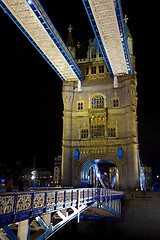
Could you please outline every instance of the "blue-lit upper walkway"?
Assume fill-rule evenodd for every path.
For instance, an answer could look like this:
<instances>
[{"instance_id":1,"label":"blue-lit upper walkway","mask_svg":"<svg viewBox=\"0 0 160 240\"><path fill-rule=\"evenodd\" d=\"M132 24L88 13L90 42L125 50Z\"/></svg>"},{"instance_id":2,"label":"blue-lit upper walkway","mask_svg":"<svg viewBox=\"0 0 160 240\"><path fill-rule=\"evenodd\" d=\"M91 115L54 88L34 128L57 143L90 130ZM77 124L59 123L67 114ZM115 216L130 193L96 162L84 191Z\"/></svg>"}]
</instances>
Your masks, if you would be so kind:
<instances>
[{"instance_id":1,"label":"blue-lit upper walkway","mask_svg":"<svg viewBox=\"0 0 160 240\"><path fill-rule=\"evenodd\" d=\"M49 64L56 72L63 81L74 81L78 80L83 81L83 75L74 58L63 41L44 9L38 0L0 0L0 5L4 10L20 29L34 46L40 53Z\"/></svg>"},{"instance_id":2,"label":"blue-lit upper walkway","mask_svg":"<svg viewBox=\"0 0 160 240\"><path fill-rule=\"evenodd\" d=\"M0 5L9 16L15 23L44 58L55 71L63 81L74 81L78 80L83 81L83 75L76 61L60 36L47 14L38 0L0 0ZM89 18L103 55L111 77L118 76L124 74L131 74L132 70L127 42L125 21L124 20L120 0L103 0L99 1L95 0L83 0L83 2Z\"/></svg>"},{"instance_id":3,"label":"blue-lit upper walkway","mask_svg":"<svg viewBox=\"0 0 160 240\"><path fill-rule=\"evenodd\" d=\"M130 59L127 42L126 29L125 22L123 18L123 15L120 0L103 0L99 1L95 0L83 0L84 5L90 21L96 37L98 41L100 47L110 74L112 77L125 74L132 74L132 69Z\"/></svg>"}]
</instances>

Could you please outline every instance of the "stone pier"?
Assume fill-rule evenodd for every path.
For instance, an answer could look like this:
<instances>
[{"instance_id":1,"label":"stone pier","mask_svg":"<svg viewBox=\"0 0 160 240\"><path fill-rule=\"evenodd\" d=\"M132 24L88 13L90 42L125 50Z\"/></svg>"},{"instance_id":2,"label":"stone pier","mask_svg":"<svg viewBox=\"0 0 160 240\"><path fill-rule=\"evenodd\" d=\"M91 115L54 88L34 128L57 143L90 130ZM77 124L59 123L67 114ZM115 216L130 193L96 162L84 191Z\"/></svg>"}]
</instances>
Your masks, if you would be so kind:
<instances>
[{"instance_id":1,"label":"stone pier","mask_svg":"<svg viewBox=\"0 0 160 240\"><path fill-rule=\"evenodd\" d=\"M124 203L124 211L125 231L126 237L136 239L152 239L152 240L156 239L160 239L160 192L149 192L143 191L145 192L126 192L126 197Z\"/></svg>"}]
</instances>

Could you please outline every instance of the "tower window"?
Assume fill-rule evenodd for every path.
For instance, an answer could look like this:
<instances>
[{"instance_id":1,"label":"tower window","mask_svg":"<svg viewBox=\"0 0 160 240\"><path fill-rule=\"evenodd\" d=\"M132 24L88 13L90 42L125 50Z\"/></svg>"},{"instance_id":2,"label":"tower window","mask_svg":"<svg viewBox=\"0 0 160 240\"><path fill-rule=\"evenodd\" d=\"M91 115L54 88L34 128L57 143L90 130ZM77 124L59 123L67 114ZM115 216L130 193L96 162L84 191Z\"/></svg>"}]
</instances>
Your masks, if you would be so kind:
<instances>
[{"instance_id":1,"label":"tower window","mask_svg":"<svg viewBox=\"0 0 160 240\"><path fill-rule=\"evenodd\" d=\"M89 67L86 67L86 75L90 74L89 73Z\"/></svg>"},{"instance_id":2,"label":"tower window","mask_svg":"<svg viewBox=\"0 0 160 240\"><path fill-rule=\"evenodd\" d=\"M100 65L99 68L99 73L104 73L104 65Z\"/></svg>"},{"instance_id":3,"label":"tower window","mask_svg":"<svg viewBox=\"0 0 160 240\"><path fill-rule=\"evenodd\" d=\"M101 124L103 125L91 125L91 138L105 138L105 125Z\"/></svg>"},{"instance_id":4,"label":"tower window","mask_svg":"<svg viewBox=\"0 0 160 240\"><path fill-rule=\"evenodd\" d=\"M95 59L96 57L96 49L93 49L92 52L92 58Z\"/></svg>"},{"instance_id":5,"label":"tower window","mask_svg":"<svg viewBox=\"0 0 160 240\"><path fill-rule=\"evenodd\" d=\"M118 108L119 106L119 99L117 98L118 99L114 99L112 100L112 104L113 108Z\"/></svg>"},{"instance_id":6,"label":"tower window","mask_svg":"<svg viewBox=\"0 0 160 240\"><path fill-rule=\"evenodd\" d=\"M83 128L85 129L81 129L81 139L89 138L88 137L88 128Z\"/></svg>"},{"instance_id":7,"label":"tower window","mask_svg":"<svg viewBox=\"0 0 160 240\"><path fill-rule=\"evenodd\" d=\"M100 50L99 51L99 56L100 58L103 57L103 56Z\"/></svg>"},{"instance_id":8,"label":"tower window","mask_svg":"<svg viewBox=\"0 0 160 240\"><path fill-rule=\"evenodd\" d=\"M92 66L91 70L91 74L96 74L96 66Z\"/></svg>"},{"instance_id":9,"label":"tower window","mask_svg":"<svg viewBox=\"0 0 160 240\"><path fill-rule=\"evenodd\" d=\"M108 127L108 137L111 138L115 138L116 136L116 128L114 127Z\"/></svg>"},{"instance_id":10,"label":"tower window","mask_svg":"<svg viewBox=\"0 0 160 240\"><path fill-rule=\"evenodd\" d=\"M83 101L79 101L78 104L77 108L78 106L78 111L80 111L84 109L84 106Z\"/></svg>"},{"instance_id":11,"label":"tower window","mask_svg":"<svg viewBox=\"0 0 160 240\"><path fill-rule=\"evenodd\" d=\"M103 96L99 95L97 95L93 97L92 100L92 108L104 108L104 100Z\"/></svg>"}]
</instances>

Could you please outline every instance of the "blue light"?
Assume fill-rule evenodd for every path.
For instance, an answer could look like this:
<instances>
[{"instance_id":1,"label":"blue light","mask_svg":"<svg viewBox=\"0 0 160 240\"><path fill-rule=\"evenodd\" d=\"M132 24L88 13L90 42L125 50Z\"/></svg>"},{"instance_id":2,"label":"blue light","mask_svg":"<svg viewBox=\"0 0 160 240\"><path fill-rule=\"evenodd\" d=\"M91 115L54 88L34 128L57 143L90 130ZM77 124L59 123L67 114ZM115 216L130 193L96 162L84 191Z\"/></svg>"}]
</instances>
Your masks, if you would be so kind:
<instances>
[{"instance_id":1,"label":"blue light","mask_svg":"<svg viewBox=\"0 0 160 240\"><path fill-rule=\"evenodd\" d=\"M5 179L1 179L1 183L5 183Z\"/></svg>"},{"instance_id":2,"label":"blue light","mask_svg":"<svg viewBox=\"0 0 160 240\"><path fill-rule=\"evenodd\" d=\"M97 220L101 219L101 217L95 216L88 216L88 220Z\"/></svg>"}]
</instances>

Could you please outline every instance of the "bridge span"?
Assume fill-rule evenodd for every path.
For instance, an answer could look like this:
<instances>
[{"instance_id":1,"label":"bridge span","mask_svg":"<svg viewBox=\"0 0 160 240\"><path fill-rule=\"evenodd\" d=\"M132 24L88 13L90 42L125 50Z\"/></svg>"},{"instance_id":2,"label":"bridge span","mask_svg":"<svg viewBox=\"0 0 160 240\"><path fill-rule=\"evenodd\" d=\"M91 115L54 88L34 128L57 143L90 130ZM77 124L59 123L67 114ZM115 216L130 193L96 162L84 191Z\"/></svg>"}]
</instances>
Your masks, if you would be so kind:
<instances>
[{"instance_id":1,"label":"bridge span","mask_svg":"<svg viewBox=\"0 0 160 240\"><path fill-rule=\"evenodd\" d=\"M135 67L135 58L133 52L133 42L126 25L126 21L123 16L120 0L82 0L85 8L96 38L96 42L91 42L86 54L87 58L76 62L76 47L73 52L68 49L72 46L67 47L41 4L38 0L0 0L0 6L8 15L63 81L63 88L62 93L64 110L63 115L62 165L62 182L63 186L87 186L89 167L90 162L101 161L112 162L117 166L119 173L119 186L123 189L134 189L139 187L140 178L138 138L136 108L137 110L137 81Z\"/></svg>"},{"instance_id":2,"label":"bridge span","mask_svg":"<svg viewBox=\"0 0 160 240\"><path fill-rule=\"evenodd\" d=\"M44 230L42 235L35 239L47 239L63 226L74 218L78 216L78 223L80 214L91 206L97 206L98 208L102 207L107 210L112 212L118 216L121 216L122 210L121 205L121 201L124 197L124 192L106 189L98 188L83 188L75 189L65 189L42 191L15 192L11 193L4 193L0 195L0 238L5 240L9 239L14 240L30 240L30 235L31 227L34 227L36 221ZM12 230L12 225L14 224L18 225L17 237ZM61 221L53 225L53 218L57 218Z\"/></svg>"}]
</instances>

